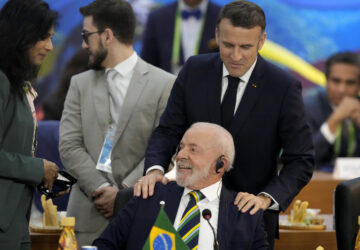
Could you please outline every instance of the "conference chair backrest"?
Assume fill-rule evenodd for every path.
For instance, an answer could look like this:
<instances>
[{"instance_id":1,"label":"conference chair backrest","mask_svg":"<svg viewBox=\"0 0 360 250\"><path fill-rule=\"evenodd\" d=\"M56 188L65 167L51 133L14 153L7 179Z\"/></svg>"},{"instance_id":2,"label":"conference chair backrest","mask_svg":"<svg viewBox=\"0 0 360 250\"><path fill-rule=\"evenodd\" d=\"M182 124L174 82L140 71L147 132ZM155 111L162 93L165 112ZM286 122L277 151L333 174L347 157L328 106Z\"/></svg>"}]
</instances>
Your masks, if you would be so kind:
<instances>
[{"instance_id":1,"label":"conference chair backrest","mask_svg":"<svg viewBox=\"0 0 360 250\"><path fill-rule=\"evenodd\" d=\"M335 190L335 222L337 245L339 250L353 250L356 236L359 227L358 224L358 216L360 216L360 178L357 178L345 181L338 184Z\"/></svg>"},{"instance_id":2,"label":"conference chair backrest","mask_svg":"<svg viewBox=\"0 0 360 250\"><path fill-rule=\"evenodd\" d=\"M59 153L59 121L45 120L47 121L39 121L38 124L36 137L37 139L37 145L35 153L35 157L43 158L56 163L59 167L61 171L64 167L61 161ZM69 197L69 194L67 194L53 200L54 205L58 205L58 211L64 211L66 210ZM40 199L41 193L36 189L34 200L36 206L42 213L43 211Z\"/></svg>"}]
</instances>

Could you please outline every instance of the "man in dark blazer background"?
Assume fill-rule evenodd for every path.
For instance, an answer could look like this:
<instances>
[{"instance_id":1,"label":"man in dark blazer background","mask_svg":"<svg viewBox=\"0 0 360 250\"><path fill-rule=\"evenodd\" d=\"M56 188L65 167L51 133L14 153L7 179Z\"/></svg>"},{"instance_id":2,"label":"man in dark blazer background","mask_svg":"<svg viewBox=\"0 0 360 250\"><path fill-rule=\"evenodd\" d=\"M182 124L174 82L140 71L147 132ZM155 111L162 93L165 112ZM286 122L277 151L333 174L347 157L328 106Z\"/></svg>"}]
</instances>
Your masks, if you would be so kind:
<instances>
[{"instance_id":1,"label":"man in dark blazer background","mask_svg":"<svg viewBox=\"0 0 360 250\"><path fill-rule=\"evenodd\" d=\"M317 167L323 169L328 168L333 166L336 157L360 157L360 103L358 94L360 90L360 55L350 52L341 52L333 55L325 62L325 72L327 79L326 87L310 95L304 99L305 107L309 124L313 134L313 140L315 148L315 158Z\"/></svg>"},{"instance_id":2,"label":"man in dark blazer background","mask_svg":"<svg viewBox=\"0 0 360 250\"><path fill-rule=\"evenodd\" d=\"M193 122L206 121L222 125L232 134L235 143L236 155L233 169L223 177L226 187L239 192L234 202L242 212L250 211L251 215L260 209L265 210L264 217L269 242L272 246L278 233L278 213L285 210L296 195L311 178L314 166L313 146L309 127L306 122L300 82L274 65L264 60L258 53L265 41L265 14L259 6L248 1L235 1L224 6L217 21L216 38L221 53L206 54L192 57L187 61L174 84L167 106L150 140L145 158L145 177L142 177L142 182L135 185L134 194L145 198L152 195L154 183L158 181L166 182L163 173L166 169L183 133ZM282 170L278 169L279 157L283 165Z\"/></svg>"},{"instance_id":3,"label":"man in dark blazer background","mask_svg":"<svg viewBox=\"0 0 360 250\"><path fill-rule=\"evenodd\" d=\"M189 56L196 54L209 53L217 50L214 31L216 23L217 16L220 10L220 6L208 0L179 0L164 6L150 13L144 33L143 46L141 53L141 57L146 61L169 72L178 73L179 69Z\"/></svg>"},{"instance_id":4,"label":"man in dark blazer background","mask_svg":"<svg viewBox=\"0 0 360 250\"><path fill-rule=\"evenodd\" d=\"M213 249L214 237L209 225L201 216L203 209L209 209L213 212L210 221L214 227L220 249L269 249L262 221L263 212L259 211L254 215L239 212L233 202L237 192L228 190L222 183L221 179L224 173L231 169L234 156L234 145L232 135L219 125L207 123L196 123L188 129L181 141L176 160L177 165L176 182L172 182L167 185L157 184L155 190L155 195L148 199L143 199L139 197L134 197L108 226L100 237L94 243L100 250L113 249L142 249L159 212L161 200L165 202L165 211L176 230L182 215L189 201L189 192L197 190L205 197L197 202L198 211L200 222L198 234L198 250L204 250Z\"/></svg>"}]
</instances>

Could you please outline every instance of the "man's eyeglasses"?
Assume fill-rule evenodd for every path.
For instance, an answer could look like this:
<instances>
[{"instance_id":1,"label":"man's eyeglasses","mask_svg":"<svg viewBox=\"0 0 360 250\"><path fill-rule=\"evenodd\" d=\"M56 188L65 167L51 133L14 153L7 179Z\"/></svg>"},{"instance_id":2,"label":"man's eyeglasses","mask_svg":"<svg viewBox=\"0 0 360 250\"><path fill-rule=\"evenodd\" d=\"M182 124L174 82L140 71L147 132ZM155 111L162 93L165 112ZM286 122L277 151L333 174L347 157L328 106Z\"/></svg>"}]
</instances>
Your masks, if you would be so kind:
<instances>
[{"instance_id":1,"label":"man's eyeglasses","mask_svg":"<svg viewBox=\"0 0 360 250\"><path fill-rule=\"evenodd\" d=\"M102 33L104 31L102 30L98 30L100 31L88 32L81 32L81 36L83 40L87 45L88 43L88 39L90 35L98 33Z\"/></svg>"}]
</instances>

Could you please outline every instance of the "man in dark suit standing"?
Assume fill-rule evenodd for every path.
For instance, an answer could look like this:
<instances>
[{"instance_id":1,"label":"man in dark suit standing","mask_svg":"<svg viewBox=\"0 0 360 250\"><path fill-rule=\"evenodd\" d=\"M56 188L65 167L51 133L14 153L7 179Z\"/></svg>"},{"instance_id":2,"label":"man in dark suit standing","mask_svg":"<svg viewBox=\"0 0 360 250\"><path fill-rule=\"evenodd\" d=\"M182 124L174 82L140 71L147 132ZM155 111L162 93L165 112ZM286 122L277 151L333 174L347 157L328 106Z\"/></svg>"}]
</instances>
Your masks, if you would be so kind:
<instances>
[{"instance_id":1,"label":"man in dark suit standing","mask_svg":"<svg viewBox=\"0 0 360 250\"><path fill-rule=\"evenodd\" d=\"M311 178L314 166L313 146L309 127L306 122L300 82L277 67L264 60L258 53L265 41L265 14L259 6L248 1L235 1L224 6L217 21L216 38L221 54L216 53L196 56L187 61L174 84L168 103L158 126L153 133L148 146L145 162L145 175L141 184L136 184L134 193L137 197L143 192L143 198L153 194L153 187L156 181L167 182L163 176L179 141L185 130L194 122L205 121L222 125L231 133L235 141L236 155L233 169L223 177L225 186L239 192L234 202L242 212L249 211L251 215L260 209L265 210L264 219L269 241L273 246L274 238L278 233L278 214L280 210L285 211L295 196ZM280 171L277 164L279 155L284 167Z\"/></svg>"},{"instance_id":2,"label":"man in dark suit standing","mask_svg":"<svg viewBox=\"0 0 360 250\"><path fill-rule=\"evenodd\" d=\"M220 10L220 6L211 2L210 0L179 0L175 2L164 6L150 13L144 33L143 46L141 56L144 60L169 72L178 73L181 67L188 58L193 55L212 52L217 50L214 31L216 23L217 16Z\"/></svg>"},{"instance_id":3,"label":"man in dark suit standing","mask_svg":"<svg viewBox=\"0 0 360 250\"><path fill-rule=\"evenodd\" d=\"M159 183L155 189L155 195L148 199L143 199L135 196L109 225L100 237L94 243L100 250L111 249L141 249L145 242L156 219L160 207L159 202L164 200L166 213L184 241L190 249L204 250L213 249L214 239L210 226L201 215L204 208L212 211L210 222L214 227L218 241L219 249L268 249L268 244L266 240L266 235L262 222L263 211L259 211L254 215L239 212L233 202L237 192L230 191L222 185L222 175L231 169L234 158L234 144L231 134L219 125L207 123L196 123L189 128L182 138L176 158L176 183L172 182L165 186ZM185 238L190 229L192 237ZM198 225L193 227L189 225Z\"/></svg>"},{"instance_id":4,"label":"man in dark suit standing","mask_svg":"<svg viewBox=\"0 0 360 250\"><path fill-rule=\"evenodd\" d=\"M349 157L360 156L360 103L358 95L360 88L360 59L359 55L349 52L343 52L332 55L326 62L325 67L325 72L327 79L326 88L316 92L316 93L305 98L304 102L309 124L313 134L313 140L315 148L315 158L318 168L333 166L336 157Z\"/></svg>"}]
</instances>

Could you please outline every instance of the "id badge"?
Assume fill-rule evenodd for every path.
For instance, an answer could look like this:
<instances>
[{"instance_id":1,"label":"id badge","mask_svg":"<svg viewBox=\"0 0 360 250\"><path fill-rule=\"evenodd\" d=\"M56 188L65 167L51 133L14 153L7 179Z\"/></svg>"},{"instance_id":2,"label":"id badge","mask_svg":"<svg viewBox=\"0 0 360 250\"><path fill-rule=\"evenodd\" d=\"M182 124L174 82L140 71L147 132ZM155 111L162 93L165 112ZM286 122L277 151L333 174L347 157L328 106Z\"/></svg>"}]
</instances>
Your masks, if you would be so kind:
<instances>
[{"instance_id":1,"label":"id badge","mask_svg":"<svg viewBox=\"0 0 360 250\"><path fill-rule=\"evenodd\" d=\"M115 130L113 126L109 126L108 130L107 130L105 139L96 167L96 169L100 170L105 172L112 173L111 160L111 154L113 146L113 142L114 138Z\"/></svg>"}]
</instances>

